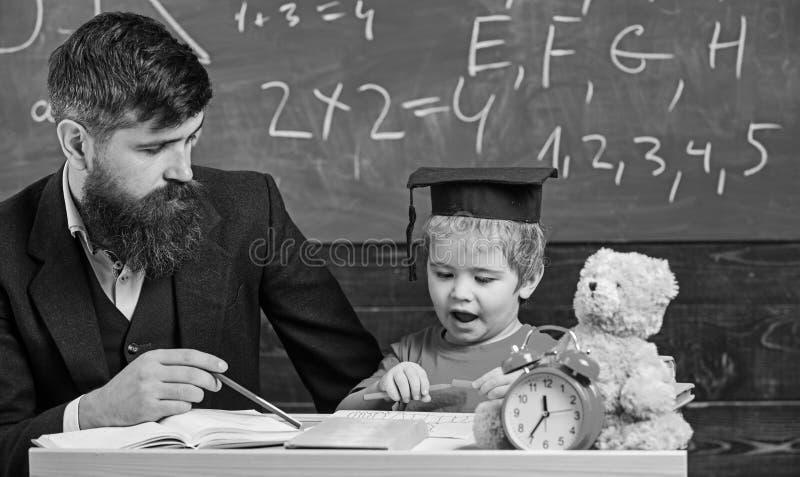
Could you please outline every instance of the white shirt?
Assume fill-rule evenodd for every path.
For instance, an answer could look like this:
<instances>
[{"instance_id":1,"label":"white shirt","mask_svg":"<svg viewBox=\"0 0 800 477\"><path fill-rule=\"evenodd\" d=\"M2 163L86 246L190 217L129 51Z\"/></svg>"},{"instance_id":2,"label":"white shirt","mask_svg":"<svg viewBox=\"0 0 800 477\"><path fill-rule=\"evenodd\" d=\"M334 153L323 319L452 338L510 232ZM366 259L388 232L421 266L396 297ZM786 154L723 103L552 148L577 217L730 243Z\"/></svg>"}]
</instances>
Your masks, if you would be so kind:
<instances>
[{"instance_id":1,"label":"white shirt","mask_svg":"<svg viewBox=\"0 0 800 477\"><path fill-rule=\"evenodd\" d=\"M144 271L132 272L127 265L122 264L110 251L100 249L95 247L90 240L84 223L74 202L68 180L69 163L67 162L63 170L62 181L68 228L73 237L79 237L82 248L90 264L101 287L108 298L127 319L131 319L137 305L145 276ZM65 409L63 420L63 432L80 430L78 411L81 396L69 403Z\"/></svg>"}]
</instances>

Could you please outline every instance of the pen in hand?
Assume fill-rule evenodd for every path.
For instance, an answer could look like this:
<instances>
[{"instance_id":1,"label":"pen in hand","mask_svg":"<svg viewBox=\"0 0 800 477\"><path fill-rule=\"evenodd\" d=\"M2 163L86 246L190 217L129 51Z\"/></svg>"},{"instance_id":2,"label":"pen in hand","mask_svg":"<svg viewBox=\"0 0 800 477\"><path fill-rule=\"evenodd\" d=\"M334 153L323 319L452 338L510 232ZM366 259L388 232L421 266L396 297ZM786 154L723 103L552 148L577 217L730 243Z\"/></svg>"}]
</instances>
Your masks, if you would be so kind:
<instances>
[{"instance_id":1,"label":"pen in hand","mask_svg":"<svg viewBox=\"0 0 800 477\"><path fill-rule=\"evenodd\" d=\"M261 406L282 418L294 427L298 429L302 427L301 423L277 407L245 388L226 376L220 373L213 373L215 377L228 386L253 402Z\"/></svg>"},{"instance_id":2,"label":"pen in hand","mask_svg":"<svg viewBox=\"0 0 800 477\"><path fill-rule=\"evenodd\" d=\"M454 379L449 383L429 385L429 391L434 391L446 389L453 387L460 388L472 388L472 381L460 379ZM368 393L363 396L363 400L370 400L385 399L389 397L388 393L381 391L380 392Z\"/></svg>"}]
</instances>

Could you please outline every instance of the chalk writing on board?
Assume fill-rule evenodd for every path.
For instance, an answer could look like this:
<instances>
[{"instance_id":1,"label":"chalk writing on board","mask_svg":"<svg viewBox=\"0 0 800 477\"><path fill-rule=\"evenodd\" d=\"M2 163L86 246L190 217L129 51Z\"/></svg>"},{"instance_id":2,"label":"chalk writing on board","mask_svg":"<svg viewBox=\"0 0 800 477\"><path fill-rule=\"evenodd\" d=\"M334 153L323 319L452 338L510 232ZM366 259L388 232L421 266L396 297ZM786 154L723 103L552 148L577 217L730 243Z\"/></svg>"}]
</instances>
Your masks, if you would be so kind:
<instances>
[{"instance_id":1,"label":"chalk writing on board","mask_svg":"<svg viewBox=\"0 0 800 477\"><path fill-rule=\"evenodd\" d=\"M160 0L149 0L149 2L164 22L168 24L182 40L194 50L202 64L210 64L211 60L210 56L207 52L181 25L167 9L162 4ZM7 47L0 47L0 54L4 54L15 53L30 47L41 32L43 15L44 11L43 4L43 0L36 0L36 20L29 38L21 44ZM94 5L94 13L99 14L102 10L102 5L101 0L95 0Z\"/></svg>"},{"instance_id":2,"label":"chalk writing on board","mask_svg":"<svg viewBox=\"0 0 800 477\"><path fill-rule=\"evenodd\" d=\"M210 56L204 48L191 36L187 32L175 19L161 3L160 0L149 0L150 3L168 25L172 27L181 39L189 45L196 53L200 62L204 64L210 64L211 60Z\"/></svg>"},{"instance_id":3,"label":"chalk writing on board","mask_svg":"<svg viewBox=\"0 0 800 477\"><path fill-rule=\"evenodd\" d=\"M35 23L32 29L31 35L23 42L17 45L9 46L4 47L0 46L0 54L6 54L15 53L25 49L31 45L39 35L41 31L43 18L43 0L36 0L35 6L36 8L36 12Z\"/></svg>"},{"instance_id":4,"label":"chalk writing on board","mask_svg":"<svg viewBox=\"0 0 800 477\"><path fill-rule=\"evenodd\" d=\"M750 123L748 129L747 138L748 142L758 150L760 154L760 160L757 165L743 172L743 176L749 176L755 174L766 166L768 154L766 149L762 143L754 138L754 133L759 130L779 129L783 128L778 124L772 124L768 123L760 124Z\"/></svg>"},{"instance_id":5,"label":"chalk writing on board","mask_svg":"<svg viewBox=\"0 0 800 477\"><path fill-rule=\"evenodd\" d=\"M247 1L243 1L233 17L239 33L244 33L251 19L252 24L260 28L264 28L273 17L266 15L261 11L251 11L248 18L249 5ZM342 1L331 1L315 6L315 12L324 22L333 22L346 17L349 13L343 9ZM364 38L369 41L374 40L373 25L375 13L375 9L365 9L364 0L357 0L352 13L356 18L364 21ZM277 12L281 15L281 19L291 28L298 26L303 19L298 11L298 6L296 2L287 2L282 4L277 8Z\"/></svg>"},{"instance_id":6,"label":"chalk writing on board","mask_svg":"<svg viewBox=\"0 0 800 477\"><path fill-rule=\"evenodd\" d=\"M40 99L35 102L31 108L30 112L32 119L36 122L42 122L47 121L51 123L55 123L52 113L50 103L44 99Z\"/></svg>"},{"instance_id":7,"label":"chalk writing on board","mask_svg":"<svg viewBox=\"0 0 800 477\"><path fill-rule=\"evenodd\" d=\"M156 18L207 62L216 93L208 114L215 129L203 142L197 165L271 172L284 181L287 202L310 235L330 240L343 236L363 240L397 233L396 204L403 201L402 177L423 163L442 166L555 165L564 180L554 183L550 222L556 239L692 239L796 237L786 218L797 214L792 186L798 178L794 165L797 89L797 3L790 0L764 2L675 0L595 2L588 0L404 0L236 0L229 2L166 0L96 0L81 2L14 1L6 6L0 30L0 75L6 87L0 98L9 120L0 136L0 195L5 197L51 170L60 156L56 143L39 140L55 121L46 98L47 55L82 22L105 10L129 10ZM355 208L376 219L367 223L349 212ZM742 220L757 226L744 232Z\"/></svg>"},{"instance_id":8,"label":"chalk writing on board","mask_svg":"<svg viewBox=\"0 0 800 477\"><path fill-rule=\"evenodd\" d=\"M488 95L482 108L474 112L464 112L459 101L466 86L465 76L458 76L449 106L432 106L421 109L413 108L439 103L439 96L423 97L400 102L402 109L413 109L414 116L421 118L431 114L451 112L462 123L476 123L474 150L480 156L483 152L485 128L497 96L494 92ZM473 20L465 64L468 77L474 77L486 71L507 68L514 65L511 60L503 59L481 63L480 54L503 47L506 43L503 38L482 36L482 29L493 23L508 23L514 21L511 13L476 16ZM626 46L631 37L641 37L647 33L643 25L633 24L623 28L616 34L609 47L610 60L620 71L633 75L643 72L651 61L669 61L675 59L675 53L639 51L632 46ZM383 102L370 131L370 138L375 141L400 140L407 136L403 130L385 131L381 129L393 103L391 92L379 84L370 83L357 86L355 90L359 93L370 91L379 94ZM271 137L308 140L316 138L310 130L293 130L279 129L277 125L290 97L290 85L284 81L274 80L262 84L262 90L276 88L282 91L281 98L271 117L268 132ZM353 112L353 108L342 100L343 85L340 81L333 91L327 94L319 89L313 89L313 96L327 105L320 129L309 124L307 129L322 130L321 139L325 141L329 139L335 115ZM738 40L721 41L721 24L716 20L714 31L708 43L710 69L714 69L717 52L730 48L736 48L735 78L741 78L742 56L745 48L747 24L745 17L741 15ZM538 152L537 159L542 161L549 157L553 167L559 168L561 177L569 178L571 154L562 154L562 126L557 124ZM616 165L603 160L608 143L604 134L591 132L582 136L583 143L598 143L590 159L592 168L600 170L616 170L613 179L615 185L620 186L623 181L625 165L621 159ZM667 172L668 161L675 162L681 158L664 158L660 153L662 139L653 135L641 135L630 138L634 144L646 146L641 157L654 165L649 175L656 177ZM695 145L699 140L689 139L685 148L685 156L701 158L704 174L717 173L715 193L724 194L726 173L724 166L712 170L712 143L708 140L703 146ZM555 24L549 24L543 53L541 86L546 89L550 87L551 59L576 54L575 49L555 48L556 34ZM768 150L754 135L755 131L781 129L781 124L750 122L747 133L747 142L757 150L759 162L742 172L744 177L751 176L764 168L768 161ZM684 88L684 80L680 78L670 101L664 108L670 113L677 107ZM674 203L682 177L682 170L677 170L666 200ZM579 23L583 19L579 16L553 15L553 23ZM294 3L286 3L279 8L287 14L290 28L299 19L288 14L294 11ZM525 73L524 65L518 65L512 88L519 89ZM588 105L597 93L592 82L588 80L585 101ZM239 31L243 31L242 22L247 9L246 1L235 18L240 22ZM340 2L330 2L317 12L340 6ZM583 2L582 15L587 15L591 1ZM338 15L322 20L333 21L344 15ZM509 0L504 7L509 10L514 4ZM363 9L363 2L358 2L357 10Z\"/></svg>"},{"instance_id":9,"label":"chalk writing on board","mask_svg":"<svg viewBox=\"0 0 800 477\"><path fill-rule=\"evenodd\" d=\"M309 130L296 130L280 129L278 125L281 115L290 99L291 87L283 81L271 81L261 85L262 90L278 89L282 92L280 100L269 121L268 134L274 138L313 139L315 135ZM382 125L393 103L390 93L378 84L362 84L355 89L360 93L373 91L379 94L383 102L381 111L375 118L370 133L370 139L378 141L403 139L406 131L383 131ZM478 122L475 139L475 149L478 154L482 153L483 131L496 95L490 95L482 109L471 117L460 110L459 97L464 85L464 77L459 77L452 99L452 110L458 119L466 123ZM340 111L347 113L352 111L352 107L341 100L342 83L337 83L333 92L327 94L316 88L313 93L316 99L326 104L326 111L322 121L322 141L328 140L335 112ZM543 161L549 155L553 167L559 168L563 178L569 177L570 155L561 155L562 126L557 124L537 154L537 159ZM743 172L744 176L753 175L765 167L768 160L768 150L755 136L756 131L782 129L779 124L750 122L747 133L747 140L758 152L758 162ZM633 143L649 146L643 152L642 158L654 164L651 175L655 177L664 173L667 167L666 159L659 154L661 139L654 136L645 135L632 138ZM583 143L597 142L597 148L591 157L592 168L603 170L614 169L613 164L602 160L607 144L605 135L597 133L582 136ZM415 116L422 117L435 113L446 113L450 108L441 106L419 109L413 108L439 102L439 97L426 97L400 103L404 109L412 109ZM695 146L695 140L691 139L686 144L685 155L702 157L703 170L707 174L711 173L712 143L707 141L703 147ZM716 191L718 195L724 194L725 169L719 169ZM614 181L617 186L622 184L623 161L619 161ZM668 201L673 203L680 178L673 182Z\"/></svg>"},{"instance_id":10,"label":"chalk writing on board","mask_svg":"<svg viewBox=\"0 0 800 477\"><path fill-rule=\"evenodd\" d=\"M611 44L610 51L610 57L612 62L617 68L626 73L633 74L641 73L647 67L647 60L670 60L674 58L674 55L669 53L651 53L629 51L623 50L618 47L620 42L631 32L640 37L645 32L643 25L635 24L627 27L619 32L615 37ZM638 65L634 67L626 66L621 60L621 58L634 59L639 59Z\"/></svg>"},{"instance_id":11,"label":"chalk writing on board","mask_svg":"<svg viewBox=\"0 0 800 477\"><path fill-rule=\"evenodd\" d=\"M683 92L684 86L684 79L679 79L674 95L667 108L669 112L673 111Z\"/></svg>"},{"instance_id":12,"label":"chalk writing on board","mask_svg":"<svg viewBox=\"0 0 800 477\"><path fill-rule=\"evenodd\" d=\"M553 167L560 168L562 177L569 177L569 155L560 156L562 128L560 125L554 128L537 155L537 159L541 161L546 158L549 150ZM747 142L758 151L759 157L758 163L743 172L743 176L750 176L760 171L766 166L768 159L768 152L763 143L756 139L754 135L756 131L783 129L779 124L769 123L751 123L748 128L747 137ZM657 165L651 172L651 176L658 176L665 172L667 164L664 158L658 155L661 145L660 138L653 136L637 136L632 139L635 144L649 144L650 148L644 153L643 158ZM613 164L601 160L606 150L607 140L603 134L589 134L582 137L584 143L592 141L597 142L597 148L591 158L591 165L592 169L609 170L614 168ZM687 142L685 152L687 156L693 156L702 157L703 170L707 174L711 174L711 156L712 146L711 142L706 142L702 148L695 146L695 139ZM725 169L721 168L718 173L716 192L719 196L724 193ZM624 168L624 161L619 161L614 181L617 186L621 185ZM667 202L672 203L677 192L677 187L680 182L680 173L674 181Z\"/></svg>"}]
</instances>

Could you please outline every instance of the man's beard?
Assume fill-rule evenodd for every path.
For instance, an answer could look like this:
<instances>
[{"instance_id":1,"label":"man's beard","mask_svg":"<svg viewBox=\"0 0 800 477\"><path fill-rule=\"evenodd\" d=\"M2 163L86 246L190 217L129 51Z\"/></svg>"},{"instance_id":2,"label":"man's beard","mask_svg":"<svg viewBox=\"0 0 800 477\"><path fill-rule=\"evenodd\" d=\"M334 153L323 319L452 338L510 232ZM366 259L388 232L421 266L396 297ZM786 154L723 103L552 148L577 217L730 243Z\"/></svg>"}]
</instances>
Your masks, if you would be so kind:
<instances>
[{"instance_id":1,"label":"man's beard","mask_svg":"<svg viewBox=\"0 0 800 477\"><path fill-rule=\"evenodd\" d=\"M195 257L197 249L202 237L201 221L202 213L202 185L194 180L186 183L171 182L140 199L134 199L128 196L109 172L103 169L102 159L96 170L88 175L83 188L84 197L81 203L81 214L92 242L111 251L134 272L144 271L147 277L154 278L170 275L184 262Z\"/></svg>"}]
</instances>

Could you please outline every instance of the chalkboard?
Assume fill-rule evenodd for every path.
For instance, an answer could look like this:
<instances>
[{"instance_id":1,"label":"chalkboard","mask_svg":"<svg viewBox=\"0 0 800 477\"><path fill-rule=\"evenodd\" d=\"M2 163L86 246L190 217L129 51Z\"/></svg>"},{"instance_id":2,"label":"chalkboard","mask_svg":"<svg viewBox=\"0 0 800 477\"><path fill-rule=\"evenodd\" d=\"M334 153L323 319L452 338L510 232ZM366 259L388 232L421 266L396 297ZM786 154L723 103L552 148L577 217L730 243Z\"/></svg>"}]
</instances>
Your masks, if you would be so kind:
<instances>
[{"instance_id":1,"label":"chalkboard","mask_svg":"<svg viewBox=\"0 0 800 477\"><path fill-rule=\"evenodd\" d=\"M558 166L562 178L547 183L542 217L556 241L794 240L800 238L800 159L800 2L736 0L361 0L319 1L104 0L69 2L50 0L1 0L0 5L0 198L5 198L58 167L63 160L48 115L45 84L47 56L73 30L99 10L130 10L157 18L194 47L209 69L215 92L194 162L223 168L268 171L276 176L292 215L307 235L322 240L403 239L408 193L404 186L408 174L419 166ZM417 194L421 211L428 207L423 194Z\"/></svg>"}]
</instances>

